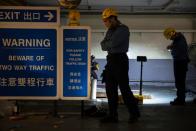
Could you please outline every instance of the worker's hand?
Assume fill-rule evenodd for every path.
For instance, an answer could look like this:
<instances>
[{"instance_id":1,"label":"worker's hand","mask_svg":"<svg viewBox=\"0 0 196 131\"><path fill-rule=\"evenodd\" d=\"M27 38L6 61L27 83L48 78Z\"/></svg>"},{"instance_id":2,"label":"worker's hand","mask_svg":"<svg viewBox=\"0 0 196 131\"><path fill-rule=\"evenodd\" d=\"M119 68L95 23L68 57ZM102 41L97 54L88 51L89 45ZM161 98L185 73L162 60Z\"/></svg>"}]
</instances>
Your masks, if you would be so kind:
<instances>
[{"instance_id":1,"label":"worker's hand","mask_svg":"<svg viewBox=\"0 0 196 131\"><path fill-rule=\"evenodd\" d=\"M167 46L167 50L171 50L173 46L171 44Z\"/></svg>"}]
</instances>

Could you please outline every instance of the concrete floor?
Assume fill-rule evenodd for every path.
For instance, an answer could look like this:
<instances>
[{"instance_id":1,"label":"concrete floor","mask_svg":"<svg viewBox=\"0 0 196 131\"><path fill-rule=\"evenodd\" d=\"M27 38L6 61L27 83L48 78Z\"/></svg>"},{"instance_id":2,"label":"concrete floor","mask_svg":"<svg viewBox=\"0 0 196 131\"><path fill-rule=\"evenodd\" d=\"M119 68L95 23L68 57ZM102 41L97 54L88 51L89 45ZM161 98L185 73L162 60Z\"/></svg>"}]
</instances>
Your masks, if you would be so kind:
<instances>
[{"instance_id":1,"label":"concrete floor","mask_svg":"<svg viewBox=\"0 0 196 131\"><path fill-rule=\"evenodd\" d=\"M85 131L89 130L96 131L110 131L108 130L117 131L171 131L175 130L180 131L196 131L196 104L192 103L192 99L196 96L190 93L187 93L187 104L184 106L170 106L168 102L175 97L175 89L172 87L152 87L154 88L149 87L147 88L145 87L143 91L143 95L151 95L151 99L145 99L144 104L139 106L141 111L141 117L137 123L132 124L128 123L128 114L127 110L124 105L119 105L119 123L100 123L101 117L93 117L87 116L81 117L80 110L80 103L75 102L67 103L59 103L60 105L58 109L60 110L58 117L53 117L50 111L54 108L49 104L41 104L37 105L30 102L30 104L27 103L24 105L29 107L24 107L20 115L25 117L20 120L10 120L10 116L6 115L0 119L0 131L62 131ZM101 100L99 98L98 105L106 106L106 99ZM2 110L4 105L10 101L1 101L0 108Z\"/></svg>"},{"instance_id":2,"label":"concrete floor","mask_svg":"<svg viewBox=\"0 0 196 131\"><path fill-rule=\"evenodd\" d=\"M126 109L121 105L119 109L119 119L120 119L119 123L109 123L107 124L99 122L100 118L98 117L82 117L78 114L67 114L61 115L61 118L56 118L49 115L30 115L25 118L21 120L9 120L8 118L0 119L0 130L3 131L78 131L90 131L88 130L97 131L110 131L108 130L115 131L150 131L154 130L165 131L186 131L184 130L191 131L196 131L196 106L190 103L185 106L170 106L165 104L157 105L144 105L140 106L141 111L142 115L138 122L133 124L128 123L128 114Z\"/></svg>"}]
</instances>

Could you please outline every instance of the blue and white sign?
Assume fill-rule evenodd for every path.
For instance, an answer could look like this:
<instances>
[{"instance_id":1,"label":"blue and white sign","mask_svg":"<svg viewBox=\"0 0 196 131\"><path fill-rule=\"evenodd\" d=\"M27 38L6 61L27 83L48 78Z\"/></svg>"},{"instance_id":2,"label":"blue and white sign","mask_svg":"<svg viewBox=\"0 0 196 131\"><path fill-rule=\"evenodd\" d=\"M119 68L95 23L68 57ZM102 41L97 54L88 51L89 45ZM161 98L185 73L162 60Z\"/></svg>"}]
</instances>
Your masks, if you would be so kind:
<instances>
[{"instance_id":1,"label":"blue and white sign","mask_svg":"<svg viewBox=\"0 0 196 131\"><path fill-rule=\"evenodd\" d=\"M7 97L10 99L12 98L17 99L25 98L34 99L56 98L57 94L57 29L53 28L53 29L44 28L40 29L34 28L0 28L0 59L1 63L0 64L0 98Z\"/></svg>"},{"instance_id":2,"label":"blue and white sign","mask_svg":"<svg viewBox=\"0 0 196 131\"><path fill-rule=\"evenodd\" d=\"M29 6L23 7L18 7L14 6L16 7L1 7L0 10L0 22L7 22L11 23L22 22L19 24L24 23L43 23L41 22L47 23L51 23L56 24L54 23L59 23L59 14L60 16L59 8L55 7L27 7Z\"/></svg>"},{"instance_id":3,"label":"blue and white sign","mask_svg":"<svg viewBox=\"0 0 196 131\"><path fill-rule=\"evenodd\" d=\"M89 98L89 89L90 81L89 64L90 62L89 53L90 55L89 48L90 37L89 28L82 27L74 28L65 27L64 29L63 27L63 98L69 98L81 100L82 98L87 99Z\"/></svg>"}]
</instances>

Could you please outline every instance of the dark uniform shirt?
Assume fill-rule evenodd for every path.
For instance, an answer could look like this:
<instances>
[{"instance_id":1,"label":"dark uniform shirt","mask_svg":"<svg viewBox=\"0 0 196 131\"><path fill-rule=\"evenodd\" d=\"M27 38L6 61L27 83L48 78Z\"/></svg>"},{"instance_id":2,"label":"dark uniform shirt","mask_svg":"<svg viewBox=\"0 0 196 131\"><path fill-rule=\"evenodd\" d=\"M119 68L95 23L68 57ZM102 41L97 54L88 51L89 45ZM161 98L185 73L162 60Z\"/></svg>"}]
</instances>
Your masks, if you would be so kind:
<instances>
[{"instance_id":1,"label":"dark uniform shirt","mask_svg":"<svg viewBox=\"0 0 196 131\"><path fill-rule=\"evenodd\" d=\"M183 60L187 61L185 60L189 61L188 52L188 47L185 37L180 33L179 32L173 41L172 45L172 49L171 53L173 57L174 60Z\"/></svg>"},{"instance_id":2,"label":"dark uniform shirt","mask_svg":"<svg viewBox=\"0 0 196 131\"><path fill-rule=\"evenodd\" d=\"M126 25L120 24L115 28L113 29L108 29L108 30L105 37L101 43L102 50L104 51L108 51L108 53L126 53L128 51L129 45L129 36L130 34L129 29Z\"/></svg>"}]
</instances>

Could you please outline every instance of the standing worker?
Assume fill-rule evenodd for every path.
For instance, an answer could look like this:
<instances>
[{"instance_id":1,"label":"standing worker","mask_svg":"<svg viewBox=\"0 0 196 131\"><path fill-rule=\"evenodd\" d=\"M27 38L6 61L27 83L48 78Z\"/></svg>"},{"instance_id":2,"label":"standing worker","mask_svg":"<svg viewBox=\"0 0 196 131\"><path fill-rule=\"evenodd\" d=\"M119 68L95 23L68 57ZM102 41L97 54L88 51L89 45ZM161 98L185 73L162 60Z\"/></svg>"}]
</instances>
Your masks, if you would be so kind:
<instances>
[{"instance_id":1,"label":"standing worker","mask_svg":"<svg viewBox=\"0 0 196 131\"><path fill-rule=\"evenodd\" d=\"M188 64L190 60L189 61L188 50L188 46L185 38L183 34L179 32L176 32L174 28L166 28L164 32L164 36L168 39L172 40L173 42L169 45L167 47L168 50L171 50L171 54L173 58L174 75L175 79L175 86L177 90L177 97L174 99L175 100L170 102L171 105L184 105L185 103L185 93L186 73L188 70Z\"/></svg>"},{"instance_id":2,"label":"standing worker","mask_svg":"<svg viewBox=\"0 0 196 131\"><path fill-rule=\"evenodd\" d=\"M120 22L117 18L117 14L115 10L111 8L107 8L103 11L102 15L102 19L105 25L108 29L104 39L101 42L101 47L103 51L107 51L108 52L107 59L107 63L105 67L105 69L102 74L103 78L102 82L105 82L106 86L106 92L108 100L109 111L109 115L102 119L101 122L118 122L118 115L117 111L118 101L118 86L119 86L124 102L128 108L129 114L130 112L130 117L129 121L131 122L135 122L138 118L140 114L138 107L136 98L134 97L132 92L129 86L129 78L128 74L129 66L129 60L127 54L126 54L128 50L129 46L129 34L130 36L129 28L125 25Z\"/></svg>"}]
</instances>

